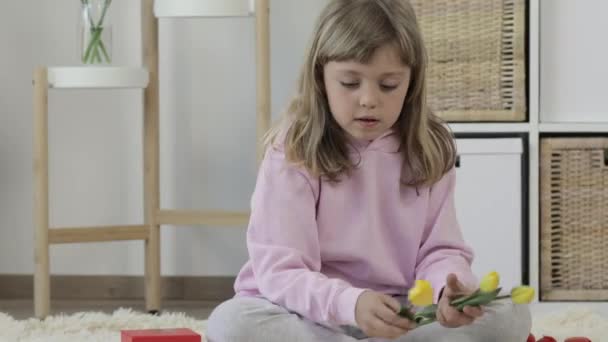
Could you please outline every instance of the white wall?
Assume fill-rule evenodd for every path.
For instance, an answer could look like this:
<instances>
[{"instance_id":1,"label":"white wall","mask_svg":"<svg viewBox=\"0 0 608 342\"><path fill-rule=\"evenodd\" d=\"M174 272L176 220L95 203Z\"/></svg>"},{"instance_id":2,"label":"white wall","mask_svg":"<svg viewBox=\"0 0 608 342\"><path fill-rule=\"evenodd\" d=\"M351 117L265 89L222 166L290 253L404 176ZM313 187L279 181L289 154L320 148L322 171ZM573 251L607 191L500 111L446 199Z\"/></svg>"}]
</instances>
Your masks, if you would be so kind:
<instances>
[{"instance_id":1,"label":"white wall","mask_svg":"<svg viewBox=\"0 0 608 342\"><path fill-rule=\"evenodd\" d=\"M254 19L210 19L160 20L161 133L161 200L163 208L246 210L255 181L255 110ZM123 224L137 224L142 222L141 92L136 90L87 91L83 90L62 91L52 90L49 97L50 221L52 227ZM0 56L0 274L29 274L33 273L32 160L32 99L31 76L35 65L73 65L79 62L77 32L79 2L72 0L21 0L0 2L0 40L3 52ZM235 275L246 258L245 228L164 227L162 233L162 272L166 275ZM326 0L273 0L271 4L272 109L274 119L286 104L294 89L297 74L315 18ZM51 273L56 274L96 274L143 275L143 247L141 242L118 242L99 244L62 245L51 247ZM113 1L112 7L114 63L118 65L141 65L139 1Z\"/></svg>"}]
</instances>

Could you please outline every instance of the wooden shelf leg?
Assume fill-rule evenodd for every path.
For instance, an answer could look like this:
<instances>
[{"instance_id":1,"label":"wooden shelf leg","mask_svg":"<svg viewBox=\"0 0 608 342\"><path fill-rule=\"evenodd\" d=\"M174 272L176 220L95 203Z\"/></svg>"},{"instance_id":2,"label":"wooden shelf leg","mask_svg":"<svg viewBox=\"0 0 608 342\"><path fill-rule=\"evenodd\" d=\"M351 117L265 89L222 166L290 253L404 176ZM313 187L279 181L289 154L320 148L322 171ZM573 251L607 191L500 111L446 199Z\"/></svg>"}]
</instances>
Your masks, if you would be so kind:
<instances>
[{"instance_id":1,"label":"wooden shelf leg","mask_svg":"<svg viewBox=\"0 0 608 342\"><path fill-rule=\"evenodd\" d=\"M35 70L33 82L34 98L33 142L34 150L33 170L34 176L34 211L35 241L34 262L35 266L34 277L34 309L36 318L45 318L50 312L50 279L49 256L49 231L48 178L48 75L47 68L40 67Z\"/></svg>"},{"instance_id":2,"label":"wooden shelf leg","mask_svg":"<svg viewBox=\"0 0 608 342\"><path fill-rule=\"evenodd\" d=\"M270 43L269 10L269 0L255 0L256 26L256 98L257 106L256 110L257 150L257 160L259 164L263 158L264 151L263 146L263 139L270 127L270 123L271 119L270 114L270 108L271 96L270 91L271 87L270 80Z\"/></svg>"},{"instance_id":3,"label":"wooden shelf leg","mask_svg":"<svg viewBox=\"0 0 608 342\"><path fill-rule=\"evenodd\" d=\"M160 239L160 226L157 222L156 215L160 207L159 192L159 89L158 66L158 21L153 14L153 0L142 0L142 17L143 61L149 72L149 85L144 91L144 102L143 106L144 114L143 150L144 158L144 221L149 229L149 235L145 243L145 287L146 309L150 312L156 313L160 310L161 302Z\"/></svg>"}]
</instances>

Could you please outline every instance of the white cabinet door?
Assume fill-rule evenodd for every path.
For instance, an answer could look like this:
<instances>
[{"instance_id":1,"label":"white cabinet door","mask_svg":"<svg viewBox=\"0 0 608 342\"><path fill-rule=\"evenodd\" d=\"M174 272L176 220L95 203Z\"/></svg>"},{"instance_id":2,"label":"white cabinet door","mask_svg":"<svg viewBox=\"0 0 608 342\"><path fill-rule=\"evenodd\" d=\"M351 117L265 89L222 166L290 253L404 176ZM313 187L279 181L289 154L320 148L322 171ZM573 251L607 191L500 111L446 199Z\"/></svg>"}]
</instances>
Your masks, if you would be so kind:
<instances>
[{"instance_id":1,"label":"white cabinet door","mask_svg":"<svg viewBox=\"0 0 608 342\"><path fill-rule=\"evenodd\" d=\"M608 44L605 36L608 31L608 22L605 17L608 12L608 1L602 0L541 0L540 5L540 118L542 122L608 122L608 91L605 83L608 78Z\"/></svg>"},{"instance_id":2,"label":"white cabinet door","mask_svg":"<svg viewBox=\"0 0 608 342\"><path fill-rule=\"evenodd\" d=\"M497 139L457 139L459 163L457 170L455 201L458 219L466 241L474 249L475 255L473 270L479 278L491 271L497 271L501 276L501 285L506 291L522 283L522 171L521 166L522 142L520 138Z\"/></svg>"}]
</instances>

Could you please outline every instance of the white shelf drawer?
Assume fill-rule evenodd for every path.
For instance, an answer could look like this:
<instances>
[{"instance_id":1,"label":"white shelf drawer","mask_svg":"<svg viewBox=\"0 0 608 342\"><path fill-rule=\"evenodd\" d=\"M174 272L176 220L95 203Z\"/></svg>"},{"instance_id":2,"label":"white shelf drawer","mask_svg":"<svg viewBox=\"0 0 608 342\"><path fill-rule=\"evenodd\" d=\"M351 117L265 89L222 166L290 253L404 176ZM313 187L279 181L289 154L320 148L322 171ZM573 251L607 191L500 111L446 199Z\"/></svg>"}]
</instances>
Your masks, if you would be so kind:
<instances>
[{"instance_id":1,"label":"white shelf drawer","mask_svg":"<svg viewBox=\"0 0 608 342\"><path fill-rule=\"evenodd\" d=\"M501 274L501 286L506 290L522 283L522 171L521 167L523 148L523 141L519 138L499 138L483 139L457 139L459 155L459 164L457 168L457 175L455 200L458 219L466 241L475 251L473 270L478 277L494 270Z\"/></svg>"}]
</instances>

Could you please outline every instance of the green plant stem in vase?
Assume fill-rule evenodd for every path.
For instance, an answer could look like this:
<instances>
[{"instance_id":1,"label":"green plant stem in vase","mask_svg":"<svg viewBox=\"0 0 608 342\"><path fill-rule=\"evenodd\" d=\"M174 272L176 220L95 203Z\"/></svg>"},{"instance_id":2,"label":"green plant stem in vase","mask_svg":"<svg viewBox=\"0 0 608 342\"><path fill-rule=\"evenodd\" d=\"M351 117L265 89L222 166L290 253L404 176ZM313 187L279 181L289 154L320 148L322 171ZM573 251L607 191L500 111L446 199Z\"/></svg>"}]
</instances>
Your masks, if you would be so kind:
<instances>
[{"instance_id":1,"label":"green plant stem in vase","mask_svg":"<svg viewBox=\"0 0 608 342\"><path fill-rule=\"evenodd\" d=\"M104 30L104 23L111 1L112 0L80 0L83 7L83 33L83 52L81 57L84 64L111 64L111 54L109 53L103 38ZM101 5L101 13L98 20L95 21L92 2L99 2L102 1Z\"/></svg>"}]
</instances>

